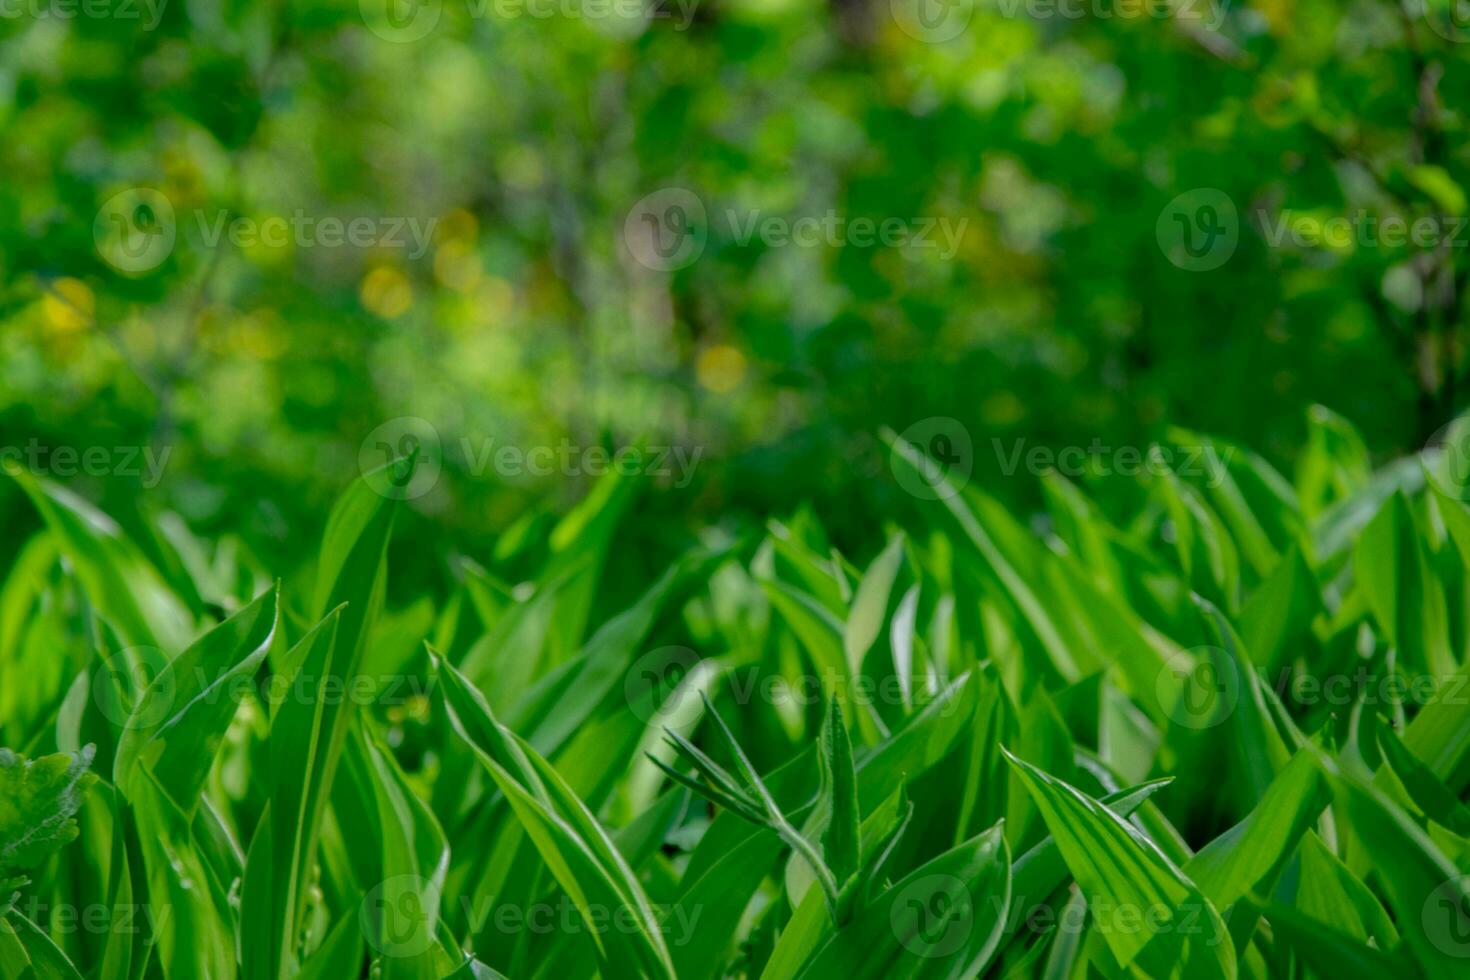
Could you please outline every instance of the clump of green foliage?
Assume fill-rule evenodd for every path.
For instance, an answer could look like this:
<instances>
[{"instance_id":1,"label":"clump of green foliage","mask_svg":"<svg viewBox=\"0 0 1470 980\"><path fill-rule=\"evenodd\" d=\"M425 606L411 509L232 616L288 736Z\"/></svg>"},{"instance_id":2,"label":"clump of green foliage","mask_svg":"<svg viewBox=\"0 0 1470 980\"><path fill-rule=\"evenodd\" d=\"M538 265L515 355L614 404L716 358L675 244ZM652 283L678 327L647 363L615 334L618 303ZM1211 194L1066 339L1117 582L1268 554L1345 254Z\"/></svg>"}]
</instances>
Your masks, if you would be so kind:
<instances>
[{"instance_id":1,"label":"clump of green foliage","mask_svg":"<svg viewBox=\"0 0 1470 980\"><path fill-rule=\"evenodd\" d=\"M1186 472L1155 465L1098 506L1083 486L1045 474L1046 513L1025 521L894 434L884 438L902 483L927 487L917 521L895 515L884 548L862 568L831 547L809 511L744 538L711 533L611 616L600 613L615 530L638 490L638 478L612 474L541 539L541 567L519 582L463 560L450 596L385 603L397 502L372 472L348 488L331 514L314 568L271 581L231 551L173 530L143 547L76 495L12 467L45 523L0 586L0 691L7 692L0 727L0 873L10 894L0 919L0 977L202 980L373 977L1158 977L1460 977L1470 946L1470 812L1462 802L1470 782L1470 509L1458 489L1456 443L1375 470L1349 425L1319 410L1293 481L1250 453L1186 432L1175 435L1219 464Z\"/></svg>"}]
</instances>

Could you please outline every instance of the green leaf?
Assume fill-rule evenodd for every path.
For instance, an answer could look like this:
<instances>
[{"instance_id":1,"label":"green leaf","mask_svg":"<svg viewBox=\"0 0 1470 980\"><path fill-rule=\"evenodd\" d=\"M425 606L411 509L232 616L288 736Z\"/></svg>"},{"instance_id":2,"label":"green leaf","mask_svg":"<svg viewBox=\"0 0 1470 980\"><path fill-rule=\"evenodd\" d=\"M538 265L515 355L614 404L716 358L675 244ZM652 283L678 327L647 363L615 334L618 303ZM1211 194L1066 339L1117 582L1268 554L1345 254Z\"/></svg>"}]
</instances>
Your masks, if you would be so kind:
<instances>
[{"instance_id":1,"label":"green leaf","mask_svg":"<svg viewBox=\"0 0 1470 980\"><path fill-rule=\"evenodd\" d=\"M1075 680L1082 675L1074 655L1048 610L1033 588L1017 570L979 520L948 473L934 463L918 449L890 430L884 430L881 437L889 445L894 465L902 468L924 484L934 487L936 495L1001 586L1010 601L1014 602L1028 628L1034 631L1039 645L1052 660L1059 674L1067 680Z\"/></svg>"},{"instance_id":2,"label":"green leaf","mask_svg":"<svg viewBox=\"0 0 1470 980\"><path fill-rule=\"evenodd\" d=\"M1378 744L1383 757L1385 769L1397 779L1419 810L1429 818L1451 831L1463 836L1470 835L1470 812L1438 778L1404 746L1401 740L1388 729L1382 727L1379 731Z\"/></svg>"},{"instance_id":3,"label":"green leaf","mask_svg":"<svg viewBox=\"0 0 1470 980\"><path fill-rule=\"evenodd\" d=\"M570 895L589 926L600 957L612 969L631 971L625 975L674 976L673 966L651 907L636 877L597 820L542 757L494 719L482 695L452 666L436 658L439 694L456 732L465 740L504 795L558 883ZM605 930L598 925L611 916L631 916L632 930Z\"/></svg>"},{"instance_id":4,"label":"green leaf","mask_svg":"<svg viewBox=\"0 0 1470 980\"><path fill-rule=\"evenodd\" d=\"M131 797L133 770L140 763L152 768L155 779L185 812L191 814L225 732L236 712L244 685L250 681L278 638L280 630L279 589L272 589L199 639L160 671L138 700L119 739L112 781Z\"/></svg>"},{"instance_id":5,"label":"green leaf","mask_svg":"<svg viewBox=\"0 0 1470 980\"><path fill-rule=\"evenodd\" d=\"M89 769L95 753L94 746L88 745L75 754L53 754L28 761L8 749L0 748L0 879L36 867L50 855L76 838L78 834L75 816L97 778Z\"/></svg>"},{"instance_id":6,"label":"green leaf","mask_svg":"<svg viewBox=\"0 0 1470 980\"><path fill-rule=\"evenodd\" d=\"M1120 965L1135 964L1148 975L1199 978L1235 978L1236 970L1235 952L1217 911L1193 883L1144 836L1101 803L1008 753L1008 758L1036 802L1065 862L1086 894L1098 925Z\"/></svg>"},{"instance_id":7,"label":"green leaf","mask_svg":"<svg viewBox=\"0 0 1470 980\"><path fill-rule=\"evenodd\" d=\"M1240 614L1240 632L1246 649L1250 651L1253 662L1269 671L1280 666L1309 632L1313 619L1324 610L1320 586L1298 548L1293 546L1283 556L1269 575L1246 599Z\"/></svg>"},{"instance_id":8,"label":"green leaf","mask_svg":"<svg viewBox=\"0 0 1470 980\"><path fill-rule=\"evenodd\" d=\"M386 980L435 980L443 974L444 956L436 940L449 853L447 841L427 805L418 796L380 738L365 725L354 726L344 757L346 770L363 806L361 813L372 833L353 833L368 846L376 842L380 880L369 889L361 907L363 927L378 964L374 974Z\"/></svg>"},{"instance_id":9,"label":"green leaf","mask_svg":"<svg viewBox=\"0 0 1470 980\"><path fill-rule=\"evenodd\" d=\"M1294 903L1299 911L1360 941L1373 940L1379 949L1390 949L1399 943L1399 935L1387 913L1369 888L1350 871L1346 865L1323 844L1321 838L1309 830L1300 847L1301 867Z\"/></svg>"},{"instance_id":10,"label":"green leaf","mask_svg":"<svg viewBox=\"0 0 1470 980\"><path fill-rule=\"evenodd\" d=\"M1258 804L1243 821L1218 836L1184 864L1182 869L1216 908L1225 909L1256 889L1268 895L1274 888L1299 841L1327 806L1330 796L1320 778L1315 759L1309 750L1301 750L1287 767L1277 776ZM1247 909L1235 908L1229 919L1229 929L1238 952L1245 952L1256 927L1256 917Z\"/></svg>"},{"instance_id":11,"label":"green leaf","mask_svg":"<svg viewBox=\"0 0 1470 980\"><path fill-rule=\"evenodd\" d=\"M68 490L34 477L7 457L2 468L23 487L71 563L92 604L120 630L129 644L155 646L170 655L184 647L192 630L192 620L184 604L167 588L161 576L112 519Z\"/></svg>"},{"instance_id":12,"label":"green leaf","mask_svg":"<svg viewBox=\"0 0 1470 980\"><path fill-rule=\"evenodd\" d=\"M1006 921L1011 891L1010 856L1000 824L913 870L859 911L850 923L835 933L814 953L798 976L805 978L954 978L978 976L986 968L997 947Z\"/></svg>"},{"instance_id":13,"label":"green leaf","mask_svg":"<svg viewBox=\"0 0 1470 980\"><path fill-rule=\"evenodd\" d=\"M1450 650L1448 619L1443 590L1432 571L1430 560L1417 529L1407 500L1402 493L1395 493L1362 533L1354 552L1354 567L1378 624L1406 661L1441 678L1451 675L1458 665Z\"/></svg>"},{"instance_id":14,"label":"green leaf","mask_svg":"<svg viewBox=\"0 0 1470 980\"><path fill-rule=\"evenodd\" d=\"M1333 789L1334 804L1364 854L1371 855L1375 873L1405 941L1430 980L1444 980L1463 975L1463 962L1453 950L1470 932L1470 892L1456 867L1405 812L1375 789L1344 770L1321 752L1317 758Z\"/></svg>"},{"instance_id":15,"label":"green leaf","mask_svg":"<svg viewBox=\"0 0 1470 980\"><path fill-rule=\"evenodd\" d=\"M1259 909L1271 921L1274 936L1296 952L1317 976L1330 977L1334 980L1379 980L1386 976L1404 976L1407 964L1399 957L1369 945L1337 929L1290 907L1268 902Z\"/></svg>"},{"instance_id":16,"label":"green leaf","mask_svg":"<svg viewBox=\"0 0 1470 980\"><path fill-rule=\"evenodd\" d=\"M299 972L277 976L294 976L295 980L336 980L340 978L354 976L360 971L363 958L363 943L360 920L357 916L343 915L319 947L306 960Z\"/></svg>"},{"instance_id":17,"label":"green leaf","mask_svg":"<svg viewBox=\"0 0 1470 980\"><path fill-rule=\"evenodd\" d=\"M247 978L266 980L295 973L298 941L316 848L343 742L343 735L326 728L329 721L344 729L350 716L344 712L328 713L331 690L347 680L333 672L340 607L312 628L283 659L289 671L276 676L282 683L271 688L273 714L268 740L269 767L263 775L269 799L247 856L241 903L242 960Z\"/></svg>"},{"instance_id":18,"label":"green leaf","mask_svg":"<svg viewBox=\"0 0 1470 980\"><path fill-rule=\"evenodd\" d=\"M855 772L851 746L840 706L834 698L829 704L828 714L821 733L821 754L824 787L823 800L828 820L821 840L824 859L835 875L839 886L858 870L860 849L859 818Z\"/></svg>"},{"instance_id":19,"label":"green leaf","mask_svg":"<svg viewBox=\"0 0 1470 980\"><path fill-rule=\"evenodd\" d=\"M790 889L792 870L798 863L793 859L787 866L788 893L795 906L791 919L783 929L761 976L761 980L787 980L796 976L812 953L839 927L829 916L824 899L818 890L807 889L804 897L798 898ZM885 862L912 816L913 806L902 786L862 822L860 837L862 842L859 873L850 880L844 888L843 901L850 905L868 903L871 893L879 890L880 876L885 870Z\"/></svg>"},{"instance_id":20,"label":"green leaf","mask_svg":"<svg viewBox=\"0 0 1470 980\"><path fill-rule=\"evenodd\" d=\"M0 980L82 980L82 976L73 964L56 944L31 921L19 913L12 910L0 914Z\"/></svg>"},{"instance_id":21,"label":"green leaf","mask_svg":"<svg viewBox=\"0 0 1470 980\"><path fill-rule=\"evenodd\" d=\"M1318 563L1327 562L1357 542L1365 526L1379 514L1386 501L1396 494L1413 495L1425 486L1425 474L1419 458L1405 458L1389 464L1375 473L1368 482L1349 497L1339 501L1320 514L1312 528L1313 556Z\"/></svg>"},{"instance_id":22,"label":"green leaf","mask_svg":"<svg viewBox=\"0 0 1470 980\"><path fill-rule=\"evenodd\" d=\"M1211 841L1183 866L1182 870L1217 908L1223 909L1233 904L1263 881L1273 881L1299 841L1326 807L1330 795L1321 781L1316 761L1308 750L1298 752L1267 789L1254 809L1239 823Z\"/></svg>"},{"instance_id":23,"label":"green leaf","mask_svg":"<svg viewBox=\"0 0 1470 980\"><path fill-rule=\"evenodd\" d=\"M232 980L236 975L232 914L225 884L218 881L203 857L203 848L192 829L189 818L158 781L150 764L144 763L135 767L133 808L146 876L148 901L153 907L168 910L168 916L159 915L154 955L167 980Z\"/></svg>"},{"instance_id":24,"label":"green leaf","mask_svg":"<svg viewBox=\"0 0 1470 980\"><path fill-rule=\"evenodd\" d=\"M397 505L396 494L384 492L384 479L394 479L400 487L411 479L416 460L415 456L383 464L356 479L335 503L325 529L318 562L312 619L320 621L331 609L344 605L336 637L343 652L342 677L356 677L368 635L382 602L386 579L386 553Z\"/></svg>"},{"instance_id":25,"label":"green leaf","mask_svg":"<svg viewBox=\"0 0 1470 980\"><path fill-rule=\"evenodd\" d=\"M879 637L893 601L892 596L904 558L905 537L895 534L869 568L858 585L843 632L843 648L848 667L854 676L862 673L864 657Z\"/></svg>"}]
</instances>

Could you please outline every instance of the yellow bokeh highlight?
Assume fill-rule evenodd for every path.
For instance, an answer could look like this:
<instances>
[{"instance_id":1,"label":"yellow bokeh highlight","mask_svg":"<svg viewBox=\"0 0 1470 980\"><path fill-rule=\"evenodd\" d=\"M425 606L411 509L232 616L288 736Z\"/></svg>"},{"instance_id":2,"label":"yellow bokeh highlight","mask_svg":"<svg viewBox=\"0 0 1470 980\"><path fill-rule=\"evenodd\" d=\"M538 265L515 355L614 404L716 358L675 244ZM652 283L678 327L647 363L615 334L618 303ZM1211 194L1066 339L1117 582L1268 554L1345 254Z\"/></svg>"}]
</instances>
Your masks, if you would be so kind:
<instances>
[{"instance_id":1,"label":"yellow bokeh highlight","mask_svg":"<svg viewBox=\"0 0 1470 980\"><path fill-rule=\"evenodd\" d=\"M482 269L479 255L468 241L453 239L437 248L434 258L434 272L436 280L445 286L458 292L471 292L482 279Z\"/></svg>"},{"instance_id":2,"label":"yellow bokeh highlight","mask_svg":"<svg viewBox=\"0 0 1470 980\"><path fill-rule=\"evenodd\" d=\"M515 291L513 286L502 278L491 276L484 280L477 293L477 300L485 315L494 322L509 316L513 310L515 302Z\"/></svg>"},{"instance_id":3,"label":"yellow bokeh highlight","mask_svg":"<svg viewBox=\"0 0 1470 980\"><path fill-rule=\"evenodd\" d=\"M696 377L700 385L713 392L720 394L732 392L742 383L747 370L747 360L744 354L733 346L721 344L707 348L698 355L695 366Z\"/></svg>"},{"instance_id":4,"label":"yellow bokeh highlight","mask_svg":"<svg viewBox=\"0 0 1470 980\"><path fill-rule=\"evenodd\" d=\"M413 290L411 282L402 271L392 266L377 266L365 275L359 287L359 296L364 308L376 315L388 319L400 316L411 308L413 301Z\"/></svg>"},{"instance_id":5,"label":"yellow bokeh highlight","mask_svg":"<svg viewBox=\"0 0 1470 980\"><path fill-rule=\"evenodd\" d=\"M82 280L66 277L54 281L43 297L42 308L47 326L51 332L59 334L71 334L85 329L95 321L95 298L91 289Z\"/></svg>"},{"instance_id":6,"label":"yellow bokeh highlight","mask_svg":"<svg viewBox=\"0 0 1470 980\"><path fill-rule=\"evenodd\" d=\"M434 241L441 248L454 244L468 246L476 240L478 232L478 220L471 212L463 208L455 208L440 217L433 230Z\"/></svg>"}]
</instances>

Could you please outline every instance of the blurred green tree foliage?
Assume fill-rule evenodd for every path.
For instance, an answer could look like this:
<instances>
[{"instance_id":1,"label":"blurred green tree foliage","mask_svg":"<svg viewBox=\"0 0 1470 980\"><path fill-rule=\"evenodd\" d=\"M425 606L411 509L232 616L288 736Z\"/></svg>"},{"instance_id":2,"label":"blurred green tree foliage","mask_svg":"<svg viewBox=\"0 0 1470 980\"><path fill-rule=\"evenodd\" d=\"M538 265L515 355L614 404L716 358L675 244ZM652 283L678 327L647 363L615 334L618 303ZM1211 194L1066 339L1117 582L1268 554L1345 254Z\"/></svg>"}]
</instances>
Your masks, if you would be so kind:
<instances>
[{"instance_id":1,"label":"blurred green tree foliage","mask_svg":"<svg viewBox=\"0 0 1470 980\"><path fill-rule=\"evenodd\" d=\"M934 416L954 417L972 438L975 476L1003 498L1034 492L1034 480L1006 480L1001 459L1015 445L1145 444L1172 422L1221 434L1282 460L1305 438L1302 406L1319 401L1356 421L1377 453L1419 446L1463 399L1468 32L1443 0L1232 0L832 0L670 0L646 8L599 0L380 0L278 3L210 0L12 0L0 22L0 442L9 447L151 447L167 464L144 505L179 509L191 523L237 528L258 544L292 550L389 419L423 418L441 442L442 478L415 505L473 549L525 514L577 496L582 473L513 474L485 461L499 447L650 443L701 452L691 480L643 505L678 519L814 500L839 536L870 535L862 500L895 493L873 431ZM113 513L129 507L146 473L130 480L77 475ZM682 254L649 253L661 232L690 236ZM1395 237L1391 220L1431 222L1434 235ZM30 521L7 487L0 512ZM865 230L899 222L886 245Z\"/></svg>"}]
</instances>

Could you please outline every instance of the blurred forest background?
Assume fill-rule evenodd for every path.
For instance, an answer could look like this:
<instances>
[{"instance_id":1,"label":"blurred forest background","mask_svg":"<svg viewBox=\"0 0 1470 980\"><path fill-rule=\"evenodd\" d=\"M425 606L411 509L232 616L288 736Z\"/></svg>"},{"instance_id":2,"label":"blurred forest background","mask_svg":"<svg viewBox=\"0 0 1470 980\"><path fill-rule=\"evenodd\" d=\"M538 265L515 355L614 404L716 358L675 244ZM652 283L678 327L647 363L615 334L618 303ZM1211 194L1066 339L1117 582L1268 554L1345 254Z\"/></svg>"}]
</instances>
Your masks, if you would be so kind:
<instances>
[{"instance_id":1,"label":"blurred forest background","mask_svg":"<svg viewBox=\"0 0 1470 980\"><path fill-rule=\"evenodd\" d=\"M412 506L409 563L488 549L518 522L563 509L586 491L586 479L487 472L463 447L649 444L701 454L686 486L656 480L628 531L656 548L700 524L760 519L808 500L854 552L881 540L868 514L900 497L874 433L937 416L956 420L972 443L974 482L1023 507L1037 484L994 447L1145 446L1173 424L1222 435L1289 469L1315 403L1351 419L1378 457L1422 446L1463 401L1467 151L1470 15L1452 0L926 0L353 0L4 0L0 24L0 446L107 448L112 469L62 480L112 513L173 510L204 533L235 532L254 549L292 557L314 551L327 504L357 471L371 432L401 416L426 420L442 445L441 475ZM845 239L803 245L748 231L751 220L828 217L957 230L954 250ZM638 209L656 191L698 202L704 216L664 207L649 225L698 220L696 256L649 262ZM6 556L36 519L7 480L0 493ZM1442 233L1392 241L1373 232L1390 219L1431 221ZM129 446L166 461L157 479L118 463ZM369 219L371 241L327 241L355 219Z\"/></svg>"}]
</instances>

